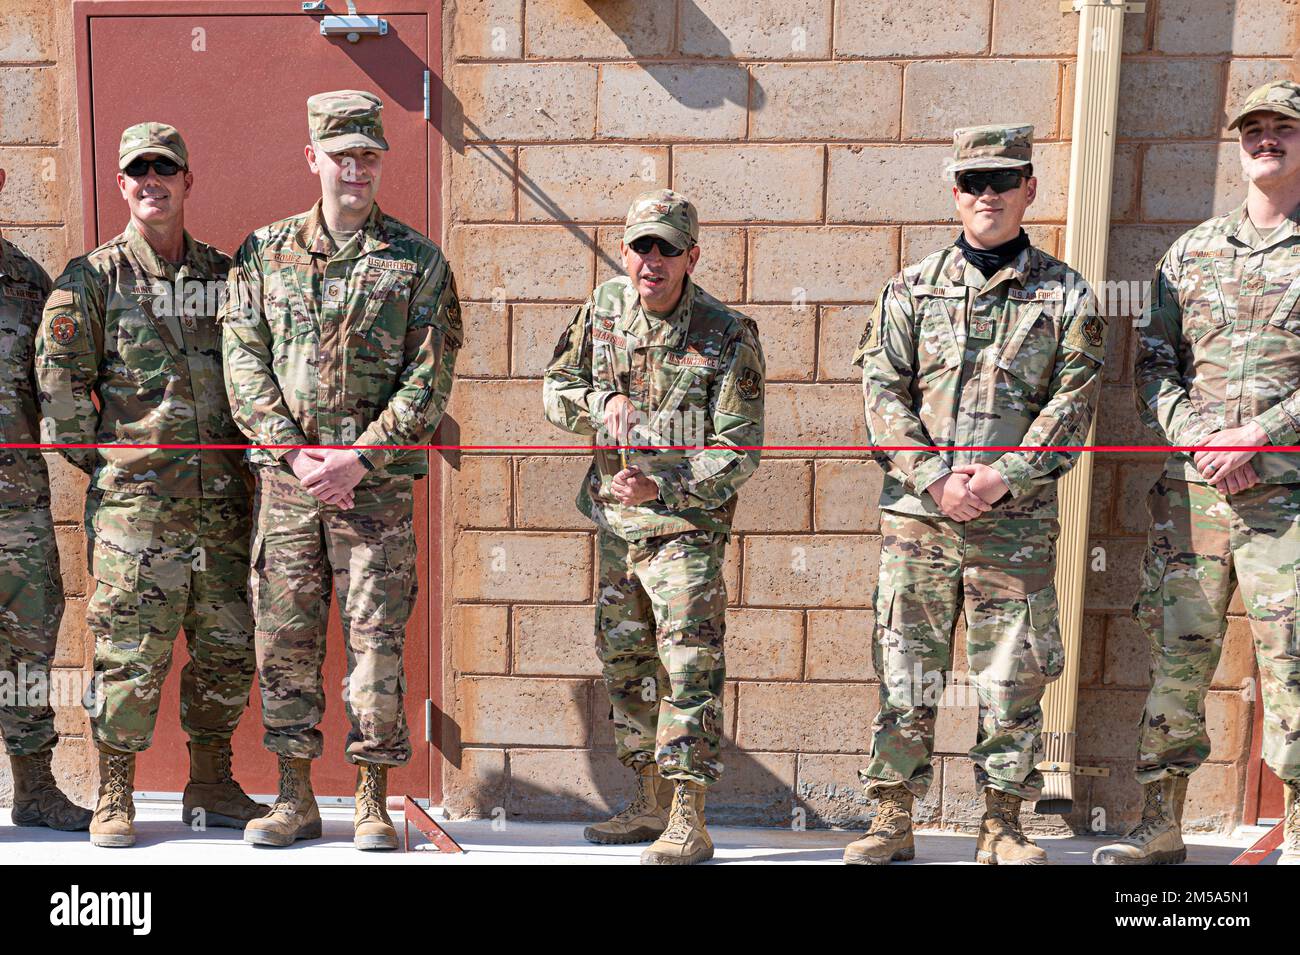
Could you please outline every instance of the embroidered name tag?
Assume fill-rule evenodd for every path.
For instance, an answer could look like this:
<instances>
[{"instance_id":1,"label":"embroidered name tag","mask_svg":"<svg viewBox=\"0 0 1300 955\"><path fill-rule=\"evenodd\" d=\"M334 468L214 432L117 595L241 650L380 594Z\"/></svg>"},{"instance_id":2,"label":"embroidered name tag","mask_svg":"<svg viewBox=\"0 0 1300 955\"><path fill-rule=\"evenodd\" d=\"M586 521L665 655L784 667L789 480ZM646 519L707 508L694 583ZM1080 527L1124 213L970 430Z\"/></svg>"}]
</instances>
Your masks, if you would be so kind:
<instances>
[{"instance_id":1,"label":"embroidered name tag","mask_svg":"<svg viewBox=\"0 0 1300 955\"><path fill-rule=\"evenodd\" d=\"M668 364L715 369L719 368L719 360L702 354L693 350L688 350L684 352L669 352L664 361Z\"/></svg>"},{"instance_id":2,"label":"embroidered name tag","mask_svg":"<svg viewBox=\"0 0 1300 955\"><path fill-rule=\"evenodd\" d=\"M1234 251L1227 249L1206 249L1192 250L1188 249L1185 254L1189 258L1230 258L1234 256Z\"/></svg>"},{"instance_id":3,"label":"embroidered name tag","mask_svg":"<svg viewBox=\"0 0 1300 955\"><path fill-rule=\"evenodd\" d=\"M309 264L311 261L311 255L277 251L273 251L267 254L267 260L274 263L283 264L298 265Z\"/></svg>"},{"instance_id":4,"label":"embroidered name tag","mask_svg":"<svg viewBox=\"0 0 1300 955\"><path fill-rule=\"evenodd\" d=\"M410 274L414 274L417 268L416 263L402 260L393 260L381 258L372 255L367 257L366 264L369 267L388 270L398 271Z\"/></svg>"},{"instance_id":5,"label":"embroidered name tag","mask_svg":"<svg viewBox=\"0 0 1300 955\"><path fill-rule=\"evenodd\" d=\"M622 336L614 333L602 328L594 328L592 333L594 340L608 343L620 347L626 347L626 339Z\"/></svg>"},{"instance_id":6,"label":"embroidered name tag","mask_svg":"<svg viewBox=\"0 0 1300 955\"><path fill-rule=\"evenodd\" d=\"M944 287L925 285L917 285L912 288L912 294L917 297L930 296L948 298L963 298L967 295L965 286Z\"/></svg>"},{"instance_id":7,"label":"embroidered name tag","mask_svg":"<svg viewBox=\"0 0 1300 955\"><path fill-rule=\"evenodd\" d=\"M17 298L32 301L40 301L42 296L37 290L25 287L5 285L3 288L3 293L5 297Z\"/></svg>"},{"instance_id":8,"label":"embroidered name tag","mask_svg":"<svg viewBox=\"0 0 1300 955\"><path fill-rule=\"evenodd\" d=\"M1051 289L1025 290L1008 289L1008 298L1017 301L1038 301L1059 302L1064 300L1064 289Z\"/></svg>"},{"instance_id":9,"label":"embroidered name tag","mask_svg":"<svg viewBox=\"0 0 1300 955\"><path fill-rule=\"evenodd\" d=\"M137 284L126 289L130 294L138 296L146 296L152 298L159 294L165 294L165 289L160 293L155 291L154 286L150 284Z\"/></svg>"}]
</instances>

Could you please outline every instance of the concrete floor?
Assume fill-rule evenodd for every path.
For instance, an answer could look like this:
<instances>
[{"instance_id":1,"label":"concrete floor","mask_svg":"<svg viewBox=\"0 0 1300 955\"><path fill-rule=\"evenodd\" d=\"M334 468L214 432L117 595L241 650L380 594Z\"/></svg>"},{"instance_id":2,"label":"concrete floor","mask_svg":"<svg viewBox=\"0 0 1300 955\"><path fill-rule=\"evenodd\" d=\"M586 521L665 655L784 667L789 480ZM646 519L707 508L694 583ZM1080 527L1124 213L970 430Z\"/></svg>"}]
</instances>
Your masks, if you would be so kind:
<instances>
[{"instance_id":1,"label":"concrete floor","mask_svg":"<svg viewBox=\"0 0 1300 955\"><path fill-rule=\"evenodd\" d=\"M467 851L462 855L440 855L412 828L412 853L357 852L351 845L351 809L323 808L324 838L285 849L258 848L244 843L240 832L217 829L196 834L180 821L178 804L137 801L137 845L131 850L113 850L91 847L85 834L10 827L8 810L0 810L0 859L7 864L133 865L316 864L400 865L413 863L451 865L504 864L636 864L642 846L600 847L582 841L582 824L509 821L497 829L491 820L445 822L445 827ZM850 832L821 830L801 832L767 828L709 827L717 849L715 862L797 864L840 864L843 846L857 836ZM918 864L973 864L975 836L942 832L923 832L917 836ZM1247 829L1230 838L1189 837L1189 864L1225 865L1263 832ZM1092 849L1108 840L1075 837L1039 839L1054 864L1089 865Z\"/></svg>"}]
</instances>

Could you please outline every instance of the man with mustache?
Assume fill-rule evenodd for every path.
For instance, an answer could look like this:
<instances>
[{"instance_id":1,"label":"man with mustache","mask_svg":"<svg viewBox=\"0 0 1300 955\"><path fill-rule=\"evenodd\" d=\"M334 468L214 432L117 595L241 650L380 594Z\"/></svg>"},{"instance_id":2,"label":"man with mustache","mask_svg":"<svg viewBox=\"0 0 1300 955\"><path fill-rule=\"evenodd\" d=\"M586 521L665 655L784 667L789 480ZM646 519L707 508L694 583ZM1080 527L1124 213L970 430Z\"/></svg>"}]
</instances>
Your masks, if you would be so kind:
<instances>
[{"instance_id":1,"label":"man with mustache","mask_svg":"<svg viewBox=\"0 0 1300 955\"><path fill-rule=\"evenodd\" d=\"M978 737L970 756L986 801L975 861L988 864L1043 864L1047 854L1024 835L1019 819L1020 804L1041 790L1041 697L1064 667L1054 584L1057 499L1056 482L1077 461L1079 452L1028 448L1080 445L1086 440L1099 383L1105 328L1092 294L1076 271L1031 245L1021 223L1038 187L1032 168L1032 126L982 126L954 133L953 196L963 229L954 244L899 272L883 289L853 360L862 367L866 416L872 444L907 448L882 452L885 474L880 500L882 549L875 609L874 660L880 683L871 759L860 775L879 807L868 834L845 848L846 864L881 864L914 858L911 807L931 786L935 717L945 674L950 668L955 617L964 604L969 681L979 698Z\"/></svg>"},{"instance_id":2,"label":"man with mustache","mask_svg":"<svg viewBox=\"0 0 1300 955\"><path fill-rule=\"evenodd\" d=\"M124 130L120 141L117 183L131 215L124 233L67 265L48 299L37 341L36 370L45 441L67 445L101 443L118 447L61 447L62 456L92 477L86 503L85 526L95 590L87 609L87 625L95 640L94 670L101 687L86 698L100 761L100 790L89 834L94 845L118 848L135 844L133 790L136 755L149 747L177 632L184 627L191 659L181 673L180 718L190 741L190 781L184 793L183 818L192 825L239 827L267 811L247 797L231 775L231 738L246 706L254 670L252 627L246 592L251 511L251 477L240 451L134 447L130 445L244 444L223 397L217 309L230 257L190 237L184 227L184 206L194 184L186 145L176 128L160 123L142 123Z\"/></svg>"},{"instance_id":3,"label":"man with mustache","mask_svg":"<svg viewBox=\"0 0 1300 955\"><path fill-rule=\"evenodd\" d=\"M19 826L43 826L63 830L86 830L91 813L71 803L55 784L50 765L58 737L49 696L50 676L64 604L60 565L50 507L50 489L45 459L36 449L0 448L0 668L12 676L11 690L22 697L0 703L0 727L10 759L14 788L12 822ZM39 412L33 363L35 342L43 307L50 290L50 279L41 266L5 238L0 237L0 440L6 443L39 443ZM6 173L0 168L0 191L4 186Z\"/></svg>"},{"instance_id":4,"label":"man with mustache","mask_svg":"<svg viewBox=\"0 0 1300 955\"><path fill-rule=\"evenodd\" d=\"M630 207L620 248L625 275L598 286L561 336L544 380L546 418L567 431L596 437L597 446L627 445L635 424L640 443L661 448L629 452L598 448L576 504L597 525L598 579L596 647L610 699L618 759L637 776L637 792L628 806L609 820L586 828L584 838L600 844L654 843L642 852L641 864L687 865L707 861L714 855L704 816L706 791L720 776L726 592L722 569L739 489L758 466L763 435L764 364L755 323L698 288L690 277L700 256L696 207L677 192L662 190L637 196Z\"/></svg>"},{"instance_id":5,"label":"man with mustache","mask_svg":"<svg viewBox=\"0 0 1300 955\"><path fill-rule=\"evenodd\" d=\"M1171 445L1198 450L1172 453L1148 500L1151 520L1139 594L1132 613L1150 640L1153 680L1140 725L1136 775L1143 788L1141 819L1124 839L1094 852L1098 864L1159 864L1185 861L1180 821L1189 777L1210 753L1203 704L1222 650L1227 607L1238 583L1253 633L1264 716L1263 758L1286 786L1285 837L1280 865L1300 865L1300 636L1296 591L1300 583L1300 454L1266 448L1300 444L1300 84L1281 80L1252 91L1229 125L1239 132L1239 156L1248 187L1244 204L1187 232L1173 244L1158 266L1151 301L1138 328L1134 386L1141 420Z\"/></svg>"},{"instance_id":6,"label":"man with mustache","mask_svg":"<svg viewBox=\"0 0 1300 955\"><path fill-rule=\"evenodd\" d=\"M446 406L464 333L452 269L436 243L381 211L376 201L386 150L380 99L369 92L345 90L313 95L306 101L310 142L304 150L307 167L318 180L322 197L309 211L261 228L247 238L236 255L223 322L225 363L230 405L238 425L258 447L249 451L257 479L251 591L267 747L279 757L279 795L269 815L246 828L246 842L283 847L321 835L321 821L310 782L311 763L324 749L320 725L326 702L322 677L331 589L337 594L348 661L343 697L350 724L345 756L358 767L353 844L362 851L396 849L398 840L386 806L388 768L409 762L412 747L404 711L403 641L416 596L415 481L428 472L428 452L407 447L429 443Z\"/></svg>"}]
</instances>

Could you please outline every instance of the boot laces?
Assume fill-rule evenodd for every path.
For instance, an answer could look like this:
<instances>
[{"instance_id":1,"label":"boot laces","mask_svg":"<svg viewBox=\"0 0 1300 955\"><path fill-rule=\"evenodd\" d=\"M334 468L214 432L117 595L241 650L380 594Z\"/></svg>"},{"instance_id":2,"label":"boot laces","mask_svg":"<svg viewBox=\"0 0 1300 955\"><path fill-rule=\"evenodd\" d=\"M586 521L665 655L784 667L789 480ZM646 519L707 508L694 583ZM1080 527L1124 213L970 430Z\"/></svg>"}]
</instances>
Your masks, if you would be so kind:
<instances>
[{"instance_id":1,"label":"boot laces","mask_svg":"<svg viewBox=\"0 0 1300 955\"><path fill-rule=\"evenodd\" d=\"M129 779L129 771L130 757L122 755L110 755L107 762L108 773L105 783L109 815L123 815L128 813L127 804L131 794Z\"/></svg>"},{"instance_id":2,"label":"boot laces","mask_svg":"<svg viewBox=\"0 0 1300 955\"><path fill-rule=\"evenodd\" d=\"M675 792L669 821L663 835L665 840L684 842L692 829L692 815L690 799L690 794L686 786L678 785Z\"/></svg>"},{"instance_id":3,"label":"boot laces","mask_svg":"<svg viewBox=\"0 0 1300 955\"><path fill-rule=\"evenodd\" d=\"M378 773L372 769L362 773L362 787L361 798L364 815L380 816L385 800L382 792Z\"/></svg>"},{"instance_id":4,"label":"boot laces","mask_svg":"<svg viewBox=\"0 0 1300 955\"><path fill-rule=\"evenodd\" d=\"M622 822L629 821L647 813L650 809L650 791L653 784L653 776L648 775L644 776L638 775L637 789L635 795L626 808L615 814L612 820Z\"/></svg>"},{"instance_id":5,"label":"boot laces","mask_svg":"<svg viewBox=\"0 0 1300 955\"><path fill-rule=\"evenodd\" d=\"M1018 812L1019 800L1008 797L1003 798L996 798L991 815L1001 826L1005 834L1021 842L1028 841L1023 832L1022 825Z\"/></svg>"},{"instance_id":6,"label":"boot laces","mask_svg":"<svg viewBox=\"0 0 1300 955\"><path fill-rule=\"evenodd\" d=\"M228 749L222 749L217 751L216 758L216 770L219 782L233 781L232 760L232 751Z\"/></svg>"},{"instance_id":7,"label":"boot laces","mask_svg":"<svg viewBox=\"0 0 1300 955\"><path fill-rule=\"evenodd\" d=\"M277 798L272 807L271 813L282 812L289 813L293 812L297 801L297 775L292 770L290 758L280 755L279 760L280 787Z\"/></svg>"},{"instance_id":8,"label":"boot laces","mask_svg":"<svg viewBox=\"0 0 1300 955\"><path fill-rule=\"evenodd\" d=\"M1168 825L1169 820L1165 803L1163 790L1159 787L1154 785L1147 788L1144 798L1141 817L1138 823L1128 834L1127 839L1134 840L1142 840L1157 833L1160 829Z\"/></svg>"},{"instance_id":9,"label":"boot laces","mask_svg":"<svg viewBox=\"0 0 1300 955\"><path fill-rule=\"evenodd\" d=\"M910 819L910 814L901 802L886 799L880 802L868 834L877 833L885 833L896 836L906 826L906 820Z\"/></svg>"},{"instance_id":10,"label":"boot laces","mask_svg":"<svg viewBox=\"0 0 1300 955\"><path fill-rule=\"evenodd\" d=\"M34 755L29 763L31 777L35 789L39 790L57 787L52 771L50 759Z\"/></svg>"}]
</instances>

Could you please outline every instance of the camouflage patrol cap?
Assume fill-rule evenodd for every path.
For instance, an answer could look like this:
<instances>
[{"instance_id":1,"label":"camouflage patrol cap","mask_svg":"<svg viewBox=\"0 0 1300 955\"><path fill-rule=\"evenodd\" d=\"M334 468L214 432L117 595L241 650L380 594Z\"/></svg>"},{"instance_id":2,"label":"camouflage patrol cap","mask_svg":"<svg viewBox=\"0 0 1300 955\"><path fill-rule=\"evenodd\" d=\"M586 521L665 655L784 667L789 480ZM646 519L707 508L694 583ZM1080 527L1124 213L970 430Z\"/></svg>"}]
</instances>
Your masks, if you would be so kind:
<instances>
[{"instance_id":1,"label":"camouflage patrol cap","mask_svg":"<svg viewBox=\"0 0 1300 955\"><path fill-rule=\"evenodd\" d=\"M631 204L626 220L623 241L629 243L642 236L651 235L663 238L678 248L689 248L697 242L699 232L697 212L692 203L682 195L671 190L658 190L638 195Z\"/></svg>"},{"instance_id":2,"label":"camouflage patrol cap","mask_svg":"<svg viewBox=\"0 0 1300 955\"><path fill-rule=\"evenodd\" d=\"M1300 84L1290 81L1276 81L1262 85L1251 92L1240 110L1229 125L1229 129L1238 129L1248 114L1258 111L1271 111L1288 117L1300 119Z\"/></svg>"},{"instance_id":3,"label":"camouflage patrol cap","mask_svg":"<svg viewBox=\"0 0 1300 955\"><path fill-rule=\"evenodd\" d=\"M950 178L964 171L1006 168L1022 168L1030 165L1032 160L1032 144L1034 127L1030 125L985 125L954 130L953 141L954 155L947 169Z\"/></svg>"},{"instance_id":4,"label":"camouflage patrol cap","mask_svg":"<svg viewBox=\"0 0 1300 955\"><path fill-rule=\"evenodd\" d=\"M389 146L384 136L381 115L383 102L372 93L353 90L342 90L316 94L308 98L308 121L312 143L332 154L352 148L364 148L388 150Z\"/></svg>"},{"instance_id":5,"label":"camouflage patrol cap","mask_svg":"<svg viewBox=\"0 0 1300 955\"><path fill-rule=\"evenodd\" d=\"M119 170L123 169L133 160L139 156L152 153L172 159L183 167L188 168L188 153L187 148L180 134L172 125L156 122L145 122L128 127L122 134L119 147Z\"/></svg>"}]
</instances>

